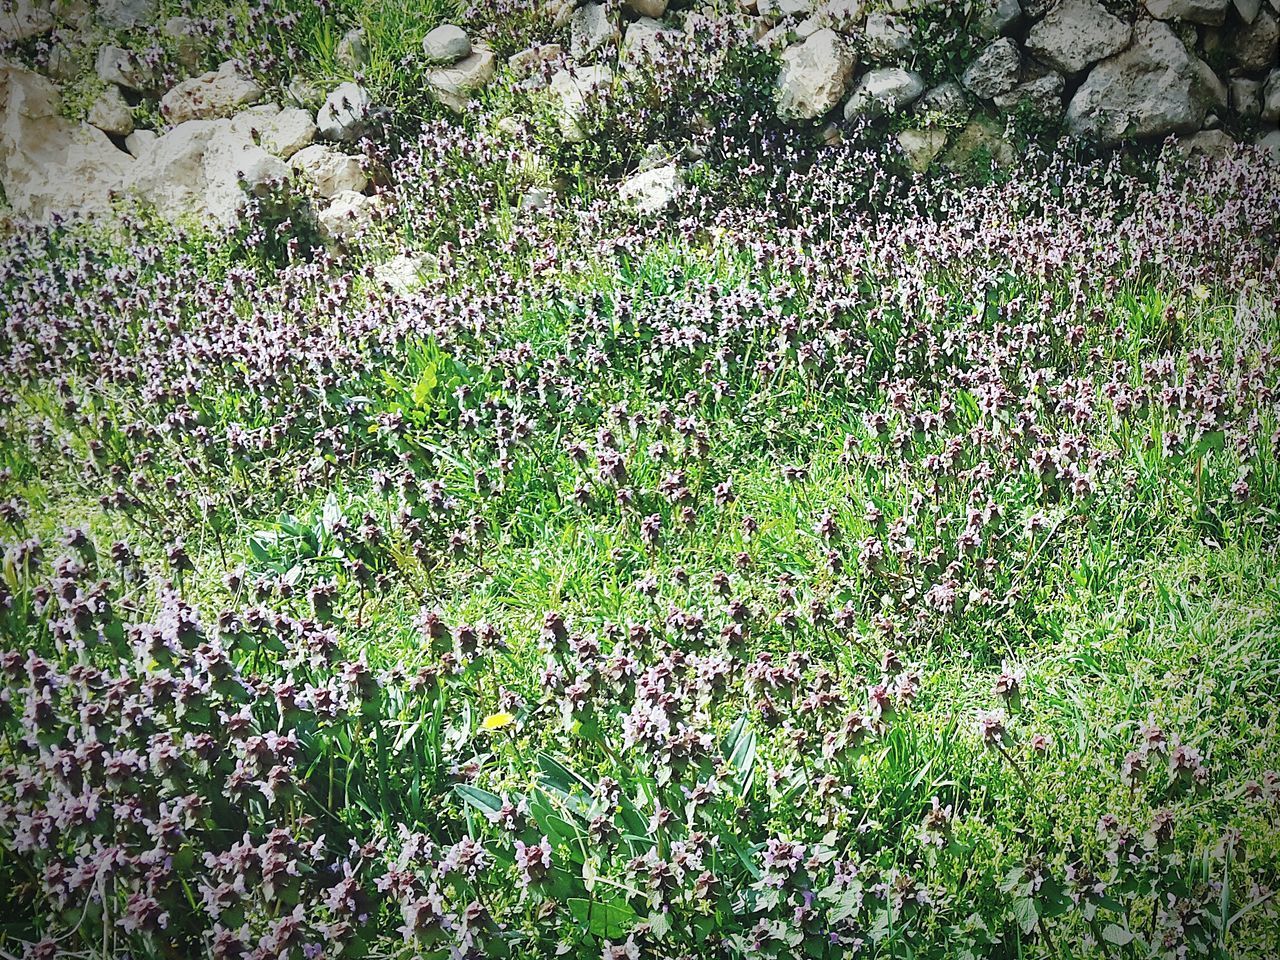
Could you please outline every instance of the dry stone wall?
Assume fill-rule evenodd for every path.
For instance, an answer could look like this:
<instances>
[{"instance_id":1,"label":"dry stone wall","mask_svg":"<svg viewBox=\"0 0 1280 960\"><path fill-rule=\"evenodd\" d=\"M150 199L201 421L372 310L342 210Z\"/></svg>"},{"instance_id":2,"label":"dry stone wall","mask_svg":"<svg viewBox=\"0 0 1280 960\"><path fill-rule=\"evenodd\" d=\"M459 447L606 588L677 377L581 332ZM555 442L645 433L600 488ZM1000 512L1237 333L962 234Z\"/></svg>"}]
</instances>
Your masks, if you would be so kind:
<instances>
[{"instance_id":1,"label":"dry stone wall","mask_svg":"<svg viewBox=\"0 0 1280 960\"><path fill-rule=\"evenodd\" d=\"M801 137L820 131L829 142L853 125L868 125L894 137L912 166L922 171L959 154L1011 160L1002 115L1033 121L1039 129L1106 145L1176 136L1188 151L1223 152L1243 138L1280 151L1280 0L712 0L531 0L543 3L548 35L511 56L499 57L484 36L450 23L431 29L422 43L422 88L445 108L461 114L495 81L543 94L563 142L576 143L590 136L589 114L595 93L650 67L697 17L730 17L777 61L773 109ZM249 200L285 183L303 195L322 234L339 243L376 219L383 208L359 159L361 138L376 129L381 110L369 88L352 81L321 91L300 80L273 92L231 59L212 69L193 21L178 16L152 26L176 44L185 76L163 84L149 54L121 46L123 32L159 17L155 3L127 0L92 5L73 0L0 0L0 183L12 213L37 219L102 213L119 197L134 196L174 221L190 217L219 227L237 224ZM684 190L684 171L667 162L621 183L618 194L642 211L659 211ZM77 123L61 109L62 87L76 82L74 44L85 48L99 93ZM356 69L369 56L365 37L354 28L342 37L337 56ZM38 71L22 52L43 45L47 52ZM150 129L137 123L138 104L149 104ZM962 25L958 33L927 29L940 24Z\"/></svg>"}]
</instances>

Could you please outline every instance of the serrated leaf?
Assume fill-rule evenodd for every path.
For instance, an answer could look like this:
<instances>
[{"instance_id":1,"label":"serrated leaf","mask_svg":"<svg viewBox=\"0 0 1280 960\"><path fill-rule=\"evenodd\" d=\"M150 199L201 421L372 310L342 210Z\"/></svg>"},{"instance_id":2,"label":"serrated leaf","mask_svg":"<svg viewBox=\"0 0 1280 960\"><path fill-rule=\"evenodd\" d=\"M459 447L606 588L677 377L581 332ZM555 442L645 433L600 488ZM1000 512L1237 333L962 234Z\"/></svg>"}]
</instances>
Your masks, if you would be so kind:
<instances>
[{"instance_id":1,"label":"serrated leaf","mask_svg":"<svg viewBox=\"0 0 1280 960\"><path fill-rule=\"evenodd\" d=\"M1037 924L1039 918L1035 901L1029 898L1015 898L1012 903L1012 911L1014 918L1018 923L1024 934L1030 934Z\"/></svg>"}]
</instances>

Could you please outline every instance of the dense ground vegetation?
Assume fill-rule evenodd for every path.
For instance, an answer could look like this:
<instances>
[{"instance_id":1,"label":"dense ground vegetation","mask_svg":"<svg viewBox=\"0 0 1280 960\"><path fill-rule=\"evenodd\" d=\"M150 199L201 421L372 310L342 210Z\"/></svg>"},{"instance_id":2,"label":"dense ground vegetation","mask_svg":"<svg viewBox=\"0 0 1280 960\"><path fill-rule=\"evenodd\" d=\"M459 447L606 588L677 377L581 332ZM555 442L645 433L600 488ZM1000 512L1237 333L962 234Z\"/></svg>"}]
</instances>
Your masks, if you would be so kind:
<instances>
[{"instance_id":1,"label":"dense ground vegetation","mask_svg":"<svg viewBox=\"0 0 1280 960\"><path fill-rule=\"evenodd\" d=\"M640 132L599 119L600 138L547 160L537 129L497 136L484 119L441 120L370 155L393 212L375 232L343 252L310 247L291 210L265 205L238 237L172 230L140 214L76 229L9 227L0 257L0 956L268 957L1273 957L1280 953L1280 722L1274 695L1280 675L1280 353L1280 166L1257 150L1223 160L1027 158L978 184L909 178L877 147L801 148L742 106L757 93L754 55L710 37L705 49L742 55L745 81L709 83L694 59L658 87L618 92L664 105ZM695 108L709 117L688 189L667 216L640 218L593 179L657 131L692 122ZM518 204L528 185L581 176L539 210ZM386 256L409 253L416 276L387 283ZM731 100L740 128L715 120Z\"/></svg>"}]
</instances>

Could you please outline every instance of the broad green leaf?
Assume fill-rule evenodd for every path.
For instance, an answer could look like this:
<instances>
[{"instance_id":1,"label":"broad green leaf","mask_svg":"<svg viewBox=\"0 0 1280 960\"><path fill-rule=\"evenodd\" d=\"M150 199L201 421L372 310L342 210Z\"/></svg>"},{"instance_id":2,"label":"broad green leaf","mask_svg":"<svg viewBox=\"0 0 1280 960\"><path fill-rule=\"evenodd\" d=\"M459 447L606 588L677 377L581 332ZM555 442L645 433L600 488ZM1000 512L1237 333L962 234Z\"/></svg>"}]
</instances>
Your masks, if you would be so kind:
<instances>
[{"instance_id":1,"label":"broad green leaf","mask_svg":"<svg viewBox=\"0 0 1280 960\"><path fill-rule=\"evenodd\" d=\"M579 898L569 898L567 905L574 920L596 937L612 940L623 939L637 920L636 912L622 900L600 901Z\"/></svg>"},{"instance_id":2,"label":"broad green leaf","mask_svg":"<svg viewBox=\"0 0 1280 960\"><path fill-rule=\"evenodd\" d=\"M502 801L500 797L486 790L467 784L457 784L454 788L455 792L462 800L488 817L496 816L502 807Z\"/></svg>"}]
</instances>

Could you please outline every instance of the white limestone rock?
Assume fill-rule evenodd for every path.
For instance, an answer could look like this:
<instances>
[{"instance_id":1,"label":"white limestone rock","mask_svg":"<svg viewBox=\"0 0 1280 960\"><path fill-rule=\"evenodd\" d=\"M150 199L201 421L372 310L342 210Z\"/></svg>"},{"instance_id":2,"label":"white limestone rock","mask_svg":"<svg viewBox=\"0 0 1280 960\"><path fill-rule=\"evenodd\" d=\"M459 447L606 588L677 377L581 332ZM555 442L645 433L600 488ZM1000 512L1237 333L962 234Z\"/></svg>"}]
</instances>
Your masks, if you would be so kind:
<instances>
[{"instance_id":1,"label":"white limestone rock","mask_svg":"<svg viewBox=\"0 0 1280 960\"><path fill-rule=\"evenodd\" d=\"M594 102L601 96L606 95L614 80L613 72L605 65L597 65L557 71L549 83L549 92L553 102L561 137L568 143L581 143L587 138L586 124Z\"/></svg>"},{"instance_id":2,"label":"white limestone rock","mask_svg":"<svg viewBox=\"0 0 1280 960\"><path fill-rule=\"evenodd\" d=\"M132 112L118 87L109 86L96 98L88 113L87 119L90 124L108 134L126 137L134 130L134 122Z\"/></svg>"},{"instance_id":3,"label":"white limestone rock","mask_svg":"<svg viewBox=\"0 0 1280 960\"><path fill-rule=\"evenodd\" d=\"M1201 128L1214 95L1206 84L1205 66L1190 54L1168 25L1159 21L1140 21L1135 28L1133 46L1096 66L1076 92L1067 108L1066 123L1072 135L1113 144L1123 139L1163 137L1173 133L1192 133Z\"/></svg>"},{"instance_id":4,"label":"white limestone rock","mask_svg":"<svg viewBox=\"0 0 1280 960\"><path fill-rule=\"evenodd\" d=\"M570 56L576 61L584 61L602 55L620 40L621 33L616 17L604 3L589 2L576 9L570 17Z\"/></svg>"},{"instance_id":5,"label":"white limestone rock","mask_svg":"<svg viewBox=\"0 0 1280 960\"><path fill-rule=\"evenodd\" d=\"M351 191L339 194L327 203L315 216L321 236L330 243L345 244L356 240L366 233L378 222L385 210L385 204L381 197L371 197Z\"/></svg>"},{"instance_id":6,"label":"white limestone rock","mask_svg":"<svg viewBox=\"0 0 1280 960\"><path fill-rule=\"evenodd\" d=\"M1021 54L1017 42L1008 38L1001 38L989 44L965 70L961 78L963 85L977 97L988 100L1009 92L1017 86L1021 71Z\"/></svg>"},{"instance_id":7,"label":"white limestone rock","mask_svg":"<svg viewBox=\"0 0 1280 960\"><path fill-rule=\"evenodd\" d=\"M17 215L45 223L55 214L68 217L86 217L108 212L135 160L113 144L106 134L92 126L72 122L61 116L58 90L48 79L14 64L0 63L0 180L9 204Z\"/></svg>"},{"instance_id":8,"label":"white limestone rock","mask_svg":"<svg viewBox=\"0 0 1280 960\"><path fill-rule=\"evenodd\" d=\"M1063 0L1050 9L1044 18L1032 27L1026 41L1027 52L1042 62L1067 75L1078 74L1094 63L1118 53L1129 44L1132 33L1131 25L1108 12L1097 0Z\"/></svg>"},{"instance_id":9,"label":"white limestone rock","mask_svg":"<svg viewBox=\"0 0 1280 960\"><path fill-rule=\"evenodd\" d=\"M477 46L470 55L451 66L439 68L428 73L426 80L428 86L437 100L456 113L464 112L472 96L490 83L496 73L496 56L488 47Z\"/></svg>"},{"instance_id":10,"label":"white limestone rock","mask_svg":"<svg viewBox=\"0 0 1280 960\"><path fill-rule=\"evenodd\" d=\"M847 43L831 29L817 31L802 43L787 48L782 55L783 63L777 86L777 113L783 120L813 120L824 115L839 103L849 88L854 68L855 59Z\"/></svg>"},{"instance_id":11,"label":"white limestone rock","mask_svg":"<svg viewBox=\"0 0 1280 960\"><path fill-rule=\"evenodd\" d=\"M631 176L619 186L618 195L620 200L642 215L650 215L663 212L675 202L684 189L684 179L680 170L675 164L667 164Z\"/></svg>"},{"instance_id":12,"label":"white limestone rock","mask_svg":"<svg viewBox=\"0 0 1280 960\"><path fill-rule=\"evenodd\" d=\"M363 192L368 184L368 177L364 172L358 159L327 145L313 144L294 154L289 165L305 179L316 195L328 199L346 192Z\"/></svg>"},{"instance_id":13,"label":"white limestone rock","mask_svg":"<svg viewBox=\"0 0 1280 960\"><path fill-rule=\"evenodd\" d=\"M1145 7L1152 16L1161 20L1182 20L1207 25L1219 25L1223 23L1228 9L1232 5L1232 0L1145 0Z\"/></svg>"},{"instance_id":14,"label":"white limestone rock","mask_svg":"<svg viewBox=\"0 0 1280 960\"><path fill-rule=\"evenodd\" d=\"M862 76L856 83L852 93L844 108L844 119L850 121L859 118L872 118L903 111L918 99L926 89L923 78L916 72L897 67L886 67L872 70Z\"/></svg>"},{"instance_id":15,"label":"white limestone rock","mask_svg":"<svg viewBox=\"0 0 1280 960\"><path fill-rule=\"evenodd\" d=\"M254 103L263 97L263 89L256 81L245 75L236 61L226 61L218 69L181 82L166 93L160 102L160 111L168 122L175 125L194 119L216 119L229 117L240 107Z\"/></svg>"},{"instance_id":16,"label":"white limestone rock","mask_svg":"<svg viewBox=\"0 0 1280 960\"><path fill-rule=\"evenodd\" d=\"M428 32L422 42L423 52L428 60L448 64L456 63L472 54L472 43L468 35L461 27L451 24L443 24Z\"/></svg>"},{"instance_id":17,"label":"white limestone rock","mask_svg":"<svg viewBox=\"0 0 1280 960\"><path fill-rule=\"evenodd\" d=\"M362 86L353 82L346 82L341 84L330 93L317 113L316 122L319 136L325 139L337 141L355 141L367 133L373 112L373 104L369 92Z\"/></svg>"}]
</instances>

